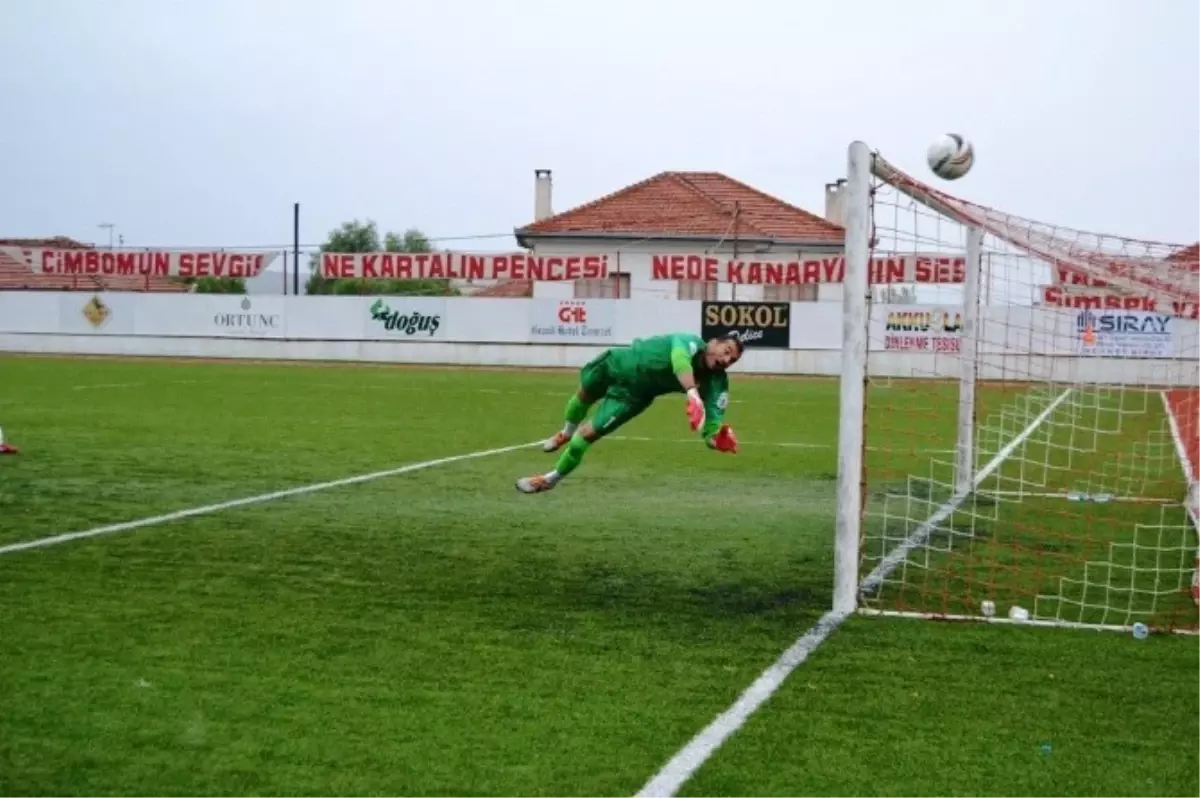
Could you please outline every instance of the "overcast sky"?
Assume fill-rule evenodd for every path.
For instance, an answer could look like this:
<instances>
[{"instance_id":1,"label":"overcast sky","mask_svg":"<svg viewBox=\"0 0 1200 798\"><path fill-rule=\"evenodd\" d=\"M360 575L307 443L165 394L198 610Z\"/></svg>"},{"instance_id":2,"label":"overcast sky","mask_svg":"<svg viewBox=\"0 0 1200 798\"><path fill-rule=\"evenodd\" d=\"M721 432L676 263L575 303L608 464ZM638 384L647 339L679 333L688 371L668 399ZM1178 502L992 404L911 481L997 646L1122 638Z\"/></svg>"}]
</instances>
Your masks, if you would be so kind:
<instances>
[{"instance_id":1,"label":"overcast sky","mask_svg":"<svg viewBox=\"0 0 1200 798\"><path fill-rule=\"evenodd\" d=\"M383 231L417 226L433 237L506 235L445 246L481 249L512 248L511 229L532 219L534 168L553 169L555 210L563 210L663 170L718 170L821 214L824 184L843 175L847 143L859 137L897 164L925 176L924 149L933 135L949 130L965 133L977 146L976 168L951 188L961 196L1045 221L1185 244L1200 236L1200 5L1194 0L835 0L605 0L588 3L545 0L0 0L0 98L7 122L0 129L0 237L64 235L107 244L100 222L113 222L128 245L215 246L290 245L292 202L301 202L301 243L318 243L344 219L373 217Z\"/></svg>"}]
</instances>

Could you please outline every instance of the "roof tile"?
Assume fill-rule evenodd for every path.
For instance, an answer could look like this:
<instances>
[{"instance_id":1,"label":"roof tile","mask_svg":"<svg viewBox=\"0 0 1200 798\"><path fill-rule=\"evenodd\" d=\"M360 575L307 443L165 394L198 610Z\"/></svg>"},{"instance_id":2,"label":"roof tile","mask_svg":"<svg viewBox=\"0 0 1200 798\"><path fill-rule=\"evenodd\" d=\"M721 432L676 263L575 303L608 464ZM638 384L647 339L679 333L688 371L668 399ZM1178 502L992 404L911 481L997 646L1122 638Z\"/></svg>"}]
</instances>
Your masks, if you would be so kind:
<instances>
[{"instance_id":1,"label":"roof tile","mask_svg":"<svg viewBox=\"0 0 1200 798\"><path fill-rule=\"evenodd\" d=\"M737 233L743 237L831 242L840 242L845 234L842 227L718 172L662 172L647 179L574 208L518 229L517 235L585 235L590 233L711 238L734 236L733 213L736 204L739 210Z\"/></svg>"},{"instance_id":2,"label":"roof tile","mask_svg":"<svg viewBox=\"0 0 1200 798\"><path fill-rule=\"evenodd\" d=\"M533 282L526 280L504 280L483 288L471 295L472 297L489 298L501 298L505 297L520 298L529 298L533 296Z\"/></svg>"},{"instance_id":3,"label":"roof tile","mask_svg":"<svg viewBox=\"0 0 1200 798\"><path fill-rule=\"evenodd\" d=\"M1178 263L1191 263L1200 260L1200 241L1177 251L1166 258L1167 261Z\"/></svg>"}]
</instances>

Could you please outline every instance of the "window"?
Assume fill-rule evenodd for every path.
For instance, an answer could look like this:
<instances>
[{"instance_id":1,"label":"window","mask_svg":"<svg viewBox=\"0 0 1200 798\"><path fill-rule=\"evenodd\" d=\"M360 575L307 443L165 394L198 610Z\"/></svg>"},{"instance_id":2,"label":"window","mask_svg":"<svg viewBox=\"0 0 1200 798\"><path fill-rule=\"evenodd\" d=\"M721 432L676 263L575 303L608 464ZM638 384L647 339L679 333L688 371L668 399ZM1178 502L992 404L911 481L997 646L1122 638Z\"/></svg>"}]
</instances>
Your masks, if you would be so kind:
<instances>
[{"instance_id":1,"label":"window","mask_svg":"<svg viewBox=\"0 0 1200 798\"><path fill-rule=\"evenodd\" d=\"M630 275L621 273L598 279L584 279L576 280L574 284L574 297L578 299L596 298L601 299L626 299L630 297Z\"/></svg>"},{"instance_id":2,"label":"window","mask_svg":"<svg viewBox=\"0 0 1200 798\"><path fill-rule=\"evenodd\" d=\"M806 284L802 285L763 285L763 301L786 301L790 302L817 301L818 286L814 284Z\"/></svg>"},{"instance_id":3,"label":"window","mask_svg":"<svg viewBox=\"0 0 1200 798\"><path fill-rule=\"evenodd\" d=\"M692 280L679 280L678 285L678 300L716 300L718 296L718 283Z\"/></svg>"}]
</instances>

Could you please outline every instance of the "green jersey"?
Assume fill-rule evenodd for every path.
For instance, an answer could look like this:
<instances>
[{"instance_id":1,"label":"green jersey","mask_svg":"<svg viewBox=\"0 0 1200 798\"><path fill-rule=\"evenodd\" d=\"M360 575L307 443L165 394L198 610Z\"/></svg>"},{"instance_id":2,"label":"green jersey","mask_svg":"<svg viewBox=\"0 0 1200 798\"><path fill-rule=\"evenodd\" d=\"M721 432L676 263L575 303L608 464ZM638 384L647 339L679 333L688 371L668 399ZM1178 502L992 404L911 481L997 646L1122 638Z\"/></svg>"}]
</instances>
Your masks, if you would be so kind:
<instances>
[{"instance_id":1,"label":"green jersey","mask_svg":"<svg viewBox=\"0 0 1200 798\"><path fill-rule=\"evenodd\" d=\"M609 350L609 370L614 384L632 398L648 402L660 395L684 392L677 375L692 371L697 389L705 405L705 422L700 434L707 439L719 430L728 401L728 377L724 371L711 371L706 367L703 356L707 344L700 336L688 333L678 333L635 339L630 345Z\"/></svg>"}]
</instances>

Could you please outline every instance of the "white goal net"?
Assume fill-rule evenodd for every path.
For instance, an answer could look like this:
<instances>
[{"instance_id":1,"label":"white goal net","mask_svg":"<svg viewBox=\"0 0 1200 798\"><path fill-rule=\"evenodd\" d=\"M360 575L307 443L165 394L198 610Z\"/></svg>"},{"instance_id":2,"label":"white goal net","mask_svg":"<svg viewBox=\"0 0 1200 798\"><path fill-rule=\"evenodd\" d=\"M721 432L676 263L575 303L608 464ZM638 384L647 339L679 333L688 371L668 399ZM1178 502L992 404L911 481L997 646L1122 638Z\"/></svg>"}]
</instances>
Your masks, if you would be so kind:
<instances>
[{"instance_id":1,"label":"white goal net","mask_svg":"<svg viewBox=\"0 0 1200 798\"><path fill-rule=\"evenodd\" d=\"M845 212L847 232L846 331L840 448L837 607L871 613L1126 629L1139 622L1157 630L1196 632L1196 483L1200 446L1200 346L1197 317L1200 276L1196 243L1167 244L1068 229L984 207L924 184L858 143L851 147ZM889 268L901 260L919 265L914 272ZM901 291L888 281L916 278Z\"/></svg>"}]
</instances>

